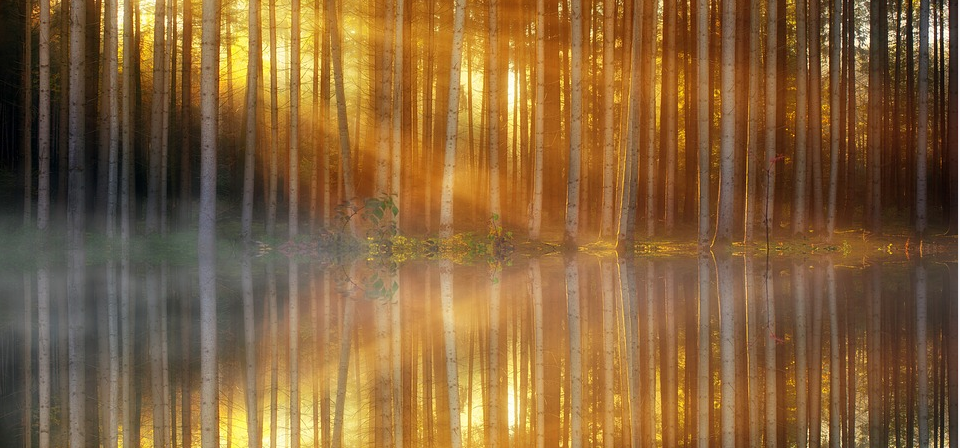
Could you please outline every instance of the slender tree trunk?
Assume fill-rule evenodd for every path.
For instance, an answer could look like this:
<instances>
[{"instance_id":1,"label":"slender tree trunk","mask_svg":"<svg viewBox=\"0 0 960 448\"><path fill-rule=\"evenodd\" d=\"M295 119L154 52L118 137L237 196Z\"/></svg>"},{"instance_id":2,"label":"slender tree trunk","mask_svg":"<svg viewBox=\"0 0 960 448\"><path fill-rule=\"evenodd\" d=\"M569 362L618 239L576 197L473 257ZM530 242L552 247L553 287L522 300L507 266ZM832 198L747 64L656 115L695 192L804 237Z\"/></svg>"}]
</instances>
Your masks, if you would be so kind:
<instances>
[{"instance_id":1,"label":"slender tree trunk","mask_svg":"<svg viewBox=\"0 0 960 448\"><path fill-rule=\"evenodd\" d=\"M24 27L21 81L22 95L21 105L22 119L22 138L24 188L23 193L23 221L25 227L31 225L33 220L33 150L32 145L33 107L32 101L33 93L32 61L33 23L33 9L32 0L24 0Z\"/></svg>"},{"instance_id":2,"label":"slender tree trunk","mask_svg":"<svg viewBox=\"0 0 960 448\"><path fill-rule=\"evenodd\" d=\"M299 349L299 281L298 265L292 256L289 261L288 272L288 358L290 396L289 400L290 436L290 447L299 448L301 431L300 426L301 415L300 402Z\"/></svg>"},{"instance_id":3,"label":"slender tree trunk","mask_svg":"<svg viewBox=\"0 0 960 448\"><path fill-rule=\"evenodd\" d=\"M824 226L822 169L821 159L822 135L822 108L821 67L822 63L821 50L821 13L820 0L809 0L808 30L809 46L809 77L808 122L810 127L808 136L809 154L808 166L812 171L808 179L812 184L812 210L813 229L815 233L821 233Z\"/></svg>"},{"instance_id":4,"label":"slender tree trunk","mask_svg":"<svg viewBox=\"0 0 960 448\"><path fill-rule=\"evenodd\" d=\"M914 271L914 282L916 306L916 370L918 410L917 417L918 440L917 447L930 447L929 414L929 377L927 355L927 274L922 260L915 262ZM926 24L923 16L929 14L929 5L926 0L921 0L921 7L920 30L924 31ZM924 59L924 51L923 42L926 40L921 33L921 53L920 60ZM923 76L921 75L921 85L925 82ZM921 73L923 72L923 63L921 62ZM920 132L924 127L921 121ZM925 3L928 8L923 8Z\"/></svg>"},{"instance_id":5,"label":"slender tree trunk","mask_svg":"<svg viewBox=\"0 0 960 448\"><path fill-rule=\"evenodd\" d=\"M946 160L944 178L947 186L944 201L944 214L948 227L947 233L957 235L957 191L956 187L958 180L957 166L958 136L958 126L948 125L947 130L947 135L944 147L946 152L945 159ZM958 54L958 10L957 0L949 0L949 15L948 19L949 37L949 53L948 74L949 84L947 98L947 123L958 123L958 86L960 82L958 78L958 58L951 56ZM950 412L951 428L950 440L956 440L956 412ZM955 399L951 404L951 411L955 409Z\"/></svg>"},{"instance_id":6,"label":"slender tree trunk","mask_svg":"<svg viewBox=\"0 0 960 448\"><path fill-rule=\"evenodd\" d=\"M38 447L43 448L50 448L51 422L51 404L52 400L51 391L52 384L51 369L52 360L51 353L51 320L50 297L50 276L47 264L42 262L37 269L37 311L38 319L37 323L38 333L37 377L38 391ZM41 1L41 5L46 2Z\"/></svg>"},{"instance_id":7,"label":"slender tree trunk","mask_svg":"<svg viewBox=\"0 0 960 448\"><path fill-rule=\"evenodd\" d=\"M736 126L735 89L735 79L736 11L734 1L725 1L722 6L721 82L720 89L721 98L720 133L720 186L718 208L717 226L713 244L720 246L728 244L733 238L733 228L735 205L735 130Z\"/></svg>"},{"instance_id":8,"label":"slender tree trunk","mask_svg":"<svg viewBox=\"0 0 960 448\"><path fill-rule=\"evenodd\" d=\"M830 40L830 58L829 62L830 86L830 165L826 217L826 228L827 238L831 240L836 229L837 215L837 196L839 185L839 165L841 136L843 132L841 125L842 114L841 109L840 71L841 47L841 26L842 4L841 0L829 0L831 8ZM833 443L833 435L830 442Z\"/></svg>"},{"instance_id":9,"label":"slender tree trunk","mask_svg":"<svg viewBox=\"0 0 960 448\"><path fill-rule=\"evenodd\" d=\"M614 277L612 261L601 260L601 270L603 349L603 372L602 381L603 393L602 397L603 409L602 440L604 448L612 448L616 442L616 434L614 430L614 414L615 406L614 397L616 386L614 379L614 363L617 353L619 342L617 338L616 331L618 324L614 316Z\"/></svg>"},{"instance_id":10,"label":"slender tree trunk","mask_svg":"<svg viewBox=\"0 0 960 448\"><path fill-rule=\"evenodd\" d=\"M696 7L697 21L696 25L697 43L697 69L698 89L697 96L698 102L697 109L698 135L698 210L698 245L702 250L710 244L710 143L710 130L711 126L709 105L712 97L707 80L710 76L708 42L709 38L708 17L708 0L697 0Z\"/></svg>"},{"instance_id":11,"label":"slender tree trunk","mask_svg":"<svg viewBox=\"0 0 960 448\"><path fill-rule=\"evenodd\" d=\"M535 241L540 239L542 215L543 191L543 171L545 99L545 5L545 0L537 0L536 27L536 52L534 122L534 152L532 197L529 224L529 238Z\"/></svg>"},{"instance_id":12,"label":"slender tree trunk","mask_svg":"<svg viewBox=\"0 0 960 448\"><path fill-rule=\"evenodd\" d=\"M165 76L166 68L166 22L165 18L166 8L166 0L160 0L156 2L154 16L153 74L153 81L151 105L151 116L148 164L145 232L150 233L160 232L161 162L163 149L163 131L164 107L167 102L165 94L166 90Z\"/></svg>"},{"instance_id":13,"label":"slender tree trunk","mask_svg":"<svg viewBox=\"0 0 960 448\"><path fill-rule=\"evenodd\" d=\"M797 60L796 91L795 151L793 159L794 171L793 200L791 213L792 217L791 234L805 234L807 227L807 170L808 103L807 36L808 32L807 23L807 5L806 0L798 0L796 6Z\"/></svg>"},{"instance_id":14,"label":"slender tree trunk","mask_svg":"<svg viewBox=\"0 0 960 448\"><path fill-rule=\"evenodd\" d=\"M734 317L736 300L734 296L732 261L728 256L722 255L717 261L720 319L720 380L721 384L720 399L720 414L721 446L726 448L735 446L736 433L735 406L735 399L737 392L736 376L735 321Z\"/></svg>"},{"instance_id":15,"label":"slender tree trunk","mask_svg":"<svg viewBox=\"0 0 960 448\"><path fill-rule=\"evenodd\" d=\"M43 233L47 230L50 217L50 159L51 155L50 128L50 104L51 98L50 75L50 0L39 0L40 16L39 31L38 94L38 123L37 127L38 161L37 204L37 228Z\"/></svg>"},{"instance_id":16,"label":"slender tree trunk","mask_svg":"<svg viewBox=\"0 0 960 448\"><path fill-rule=\"evenodd\" d=\"M769 246L769 237L774 228L774 220L773 213L775 209L776 163L778 158L777 151L777 127L778 69L777 59L778 51L778 33L779 9L777 0L767 0L766 5L766 22L765 83L765 111L764 127L765 153L762 163L765 177L764 186L764 226Z\"/></svg>"},{"instance_id":17,"label":"slender tree trunk","mask_svg":"<svg viewBox=\"0 0 960 448\"><path fill-rule=\"evenodd\" d=\"M334 75L335 93L337 102L338 130L340 145L340 165L344 202L351 202L355 200L355 194L353 178L348 125L346 111L344 84L343 64L341 52L340 20L336 13L335 0L325 0L325 9L327 13L325 19L331 45L331 55Z\"/></svg>"},{"instance_id":18,"label":"slender tree trunk","mask_svg":"<svg viewBox=\"0 0 960 448\"><path fill-rule=\"evenodd\" d=\"M711 367L710 340L711 336L710 319L711 314L710 307L711 300L710 287L711 282L710 267L710 253L701 251L698 257L698 329L697 333L698 343L696 408L698 412L696 434L697 448L707 448L710 444L710 429L711 425L709 409L713 406L710 384L712 376Z\"/></svg>"},{"instance_id":19,"label":"slender tree trunk","mask_svg":"<svg viewBox=\"0 0 960 448\"><path fill-rule=\"evenodd\" d=\"M261 4L259 0L253 0L249 2L248 18L248 53L247 76L246 109L243 192L241 216L241 237L245 243L250 243L252 239L255 163L258 138L258 91L260 70L259 63L259 56L261 52L260 33L260 10ZM185 110L189 108L189 103L184 103ZM183 23L186 30L186 16ZM183 77L184 83L189 78ZM183 0L189 4L191 0ZM180 163L187 163L184 159ZM188 126L185 120L184 127Z\"/></svg>"},{"instance_id":20,"label":"slender tree trunk","mask_svg":"<svg viewBox=\"0 0 960 448\"><path fill-rule=\"evenodd\" d=\"M218 116L217 110L218 94L219 17L217 0L202 0L201 68L200 91L201 183L198 248L200 302L200 361L201 443L204 448L212 448L219 445L218 415L217 336L216 243L216 199Z\"/></svg>"},{"instance_id":21,"label":"slender tree trunk","mask_svg":"<svg viewBox=\"0 0 960 448\"><path fill-rule=\"evenodd\" d=\"M456 149L458 137L458 126L461 58L463 44L465 11L466 7L465 0L455 0L454 10L453 36L449 79L448 102L446 114L447 121L445 143L441 198L440 226L439 235L442 240L453 236L453 225L454 221L453 210L454 180L456 161Z\"/></svg>"},{"instance_id":22,"label":"slender tree trunk","mask_svg":"<svg viewBox=\"0 0 960 448\"><path fill-rule=\"evenodd\" d=\"M929 106L929 12L930 8L929 0L920 0L919 39L918 110L918 120L916 158L916 201L915 230L916 236L921 240L925 234L927 225L927 154L928 150Z\"/></svg>"},{"instance_id":23,"label":"slender tree trunk","mask_svg":"<svg viewBox=\"0 0 960 448\"><path fill-rule=\"evenodd\" d=\"M619 207L619 213L617 235L617 251L626 252L632 251L634 238L633 216L636 210L636 193L638 189L637 180L639 164L639 130L641 74L641 30L642 18L639 8L634 8L632 20L630 48L630 66L629 87L624 89L628 104L626 118L622 123L627 129L626 138L622 139L621 144L623 148L623 165Z\"/></svg>"},{"instance_id":24,"label":"slender tree trunk","mask_svg":"<svg viewBox=\"0 0 960 448\"><path fill-rule=\"evenodd\" d=\"M664 197L664 231L668 234L672 232L675 224L676 208L676 180L678 144L678 116L679 111L678 92L679 72L677 68L678 51L676 42L677 38L677 0L664 0L663 5L663 23L662 72L661 125L660 144L666 167L663 183L665 192Z\"/></svg>"},{"instance_id":25,"label":"slender tree trunk","mask_svg":"<svg viewBox=\"0 0 960 448\"><path fill-rule=\"evenodd\" d=\"M456 342L456 331L453 304L453 268L452 261L446 260L440 260L440 289L444 340L443 344L445 356L447 393L448 397L447 409L450 420L449 436L451 447L458 448L462 445L460 419L460 405ZM458 22L461 26L454 29L462 28L462 18Z\"/></svg>"},{"instance_id":26,"label":"slender tree trunk","mask_svg":"<svg viewBox=\"0 0 960 448\"><path fill-rule=\"evenodd\" d=\"M85 221L85 104L86 96L84 78L86 72L85 51L86 5L84 1L71 1L69 9L69 62L68 131L68 167L66 222L67 236L67 358L68 393L67 402L67 418L70 446L84 446L87 442L86 433L85 352L84 348L85 334L85 268L84 243Z\"/></svg>"},{"instance_id":27,"label":"slender tree trunk","mask_svg":"<svg viewBox=\"0 0 960 448\"><path fill-rule=\"evenodd\" d=\"M841 447L840 414L842 388L840 359L841 360L838 310L837 305L836 276L834 264L831 259L826 266L826 280L830 334L830 371L829 375L830 381L830 402L829 407L830 411L829 424L829 443L831 448L837 448ZM831 131L836 129L831 125ZM830 113L833 115L833 108Z\"/></svg>"},{"instance_id":28,"label":"slender tree trunk","mask_svg":"<svg viewBox=\"0 0 960 448\"><path fill-rule=\"evenodd\" d=\"M182 18L182 45L181 68L181 106L180 129L181 136L180 159L180 178L179 219L182 227L188 225L192 219L193 209L192 155L193 140L191 136L193 122L192 117L193 99L192 101L193 49L193 0L181 0L183 9ZM259 35L259 17L257 18L257 32L258 38L256 47L258 56L260 52ZM248 70L252 69L248 62ZM252 29L248 32L253 33Z\"/></svg>"},{"instance_id":29,"label":"slender tree trunk","mask_svg":"<svg viewBox=\"0 0 960 448\"><path fill-rule=\"evenodd\" d=\"M545 418L544 375L544 355L542 285L540 262L538 258L531 258L529 262L529 273L533 306L534 332L534 359L533 366L534 388L534 415L531 423L535 433L535 447L540 448L545 447L545 436L544 432Z\"/></svg>"},{"instance_id":30,"label":"slender tree trunk","mask_svg":"<svg viewBox=\"0 0 960 448\"><path fill-rule=\"evenodd\" d=\"M614 20L616 13L616 0L604 0L603 5L603 26L602 30L603 46L602 60L603 68L603 97L603 166L601 224L600 235L601 239L611 236L613 232L613 205L616 182L615 175L616 157L614 135L614 73L615 69L614 52L615 33Z\"/></svg>"},{"instance_id":31,"label":"slender tree trunk","mask_svg":"<svg viewBox=\"0 0 960 448\"><path fill-rule=\"evenodd\" d=\"M870 230L878 234L881 229L881 194L880 189L881 181L880 176L882 141L882 115L884 114L882 92L881 54L884 50L881 46L881 28L886 28L880 23L887 19L881 14L881 7L880 0L871 0L869 19L870 26L869 49L869 65L867 121L867 141L866 154L868 169L868 206L865 214L864 225Z\"/></svg>"},{"instance_id":32,"label":"slender tree trunk","mask_svg":"<svg viewBox=\"0 0 960 448\"><path fill-rule=\"evenodd\" d=\"M269 153L269 172L267 189L266 232L268 236L273 236L276 229L278 174L279 119L278 100L279 91L278 86L277 28L276 19L276 0L268 0L269 32L270 72L270 126Z\"/></svg>"},{"instance_id":33,"label":"slender tree trunk","mask_svg":"<svg viewBox=\"0 0 960 448\"><path fill-rule=\"evenodd\" d=\"M582 0L573 0L571 8L571 82L572 86L571 97L571 116L569 157L568 162L565 219L564 245L568 247L575 247L579 229L580 202L580 173L583 119L582 67L583 63L582 12Z\"/></svg>"},{"instance_id":34,"label":"slender tree trunk","mask_svg":"<svg viewBox=\"0 0 960 448\"><path fill-rule=\"evenodd\" d=\"M288 209L288 235L292 240L299 232L299 149L300 101L300 44L301 40L300 33L300 0L292 0L291 25L291 61L290 90L290 120L289 149L288 198L289 202Z\"/></svg>"},{"instance_id":35,"label":"slender tree trunk","mask_svg":"<svg viewBox=\"0 0 960 448\"><path fill-rule=\"evenodd\" d=\"M488 152L489 178L489 214L498 218L501 214L500 169L499 164L501 148L500 137L501 124L500 109L501 97L500 74L501 70L499 64L501 58L500 53L499 1L493 0L488 3L488 25L486 61L486 67L485 71L488 103L486 129Z\"/></svg>"},{"instance_id":36,"label":"slender tree trunk","mask_svg":"<svg viewBox=\"0 0 960 448\"><path fill-rule=\"evenodd\" d=\"M760 30L760 0L750 0L749 37L749 63L747 105L748 111L746 169L746 189L744 213L744 242L750 242L754 241L754 231L756 227L757 185L759 180L757 171L758 167L764 166L763 159L760 155L760 111L761 107L760 94L760 67L761 55L759 34Z\"/></svg>"}]
</instances>

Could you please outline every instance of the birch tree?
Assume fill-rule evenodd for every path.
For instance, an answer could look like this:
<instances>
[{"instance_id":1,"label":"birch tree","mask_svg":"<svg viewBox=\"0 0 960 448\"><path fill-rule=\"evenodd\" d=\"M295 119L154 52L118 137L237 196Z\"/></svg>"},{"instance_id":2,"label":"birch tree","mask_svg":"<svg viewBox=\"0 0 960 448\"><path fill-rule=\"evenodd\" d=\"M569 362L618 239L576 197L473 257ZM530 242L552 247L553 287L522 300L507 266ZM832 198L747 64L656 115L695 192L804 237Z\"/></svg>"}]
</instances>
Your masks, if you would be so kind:
<instances>
[{"instance_id":1,"label":"birch tree","mask_svg":"<svg viewBox=\"0 0 960 448\"><path fill-rule=\"evenodd\" d=\"M571 117L569 158L568 162L565 218L564 245L570 247L575 247L578 234L580 207L579 203L580 189L580 172L583 118L582 77L583 44L582 31L582 0L573 0L571 4L571 82L572 86L571 97Z\"/></svg>"},{"instance_id":2,"label":"birch tree","mask_svg":"<svg viewBox=\"0 0 960 448\"><path fill-rule=\"evenodd\" d=\"M454 0L454 12L453 35L449 78L448 107L446 113L446 129L441 198L440 223L439 235L442 240L453 236L453 206L454 178L456 162L456 149L458 137L458 122L461 62L464 31L465 10L466 6L465 0Z\"/></svg>"},{"instance_id":3,"label":"birch tree","mask_svg":"<svg viewBox=\"0 0 960 448\"><path fill-rule=\"evenodd\" d=\"M500 150L500 100L501 96L499 56L500 44L499 36L500 32L498 11L500 3L496 0L490 0L488 6L488 25L486 61L485 73L487 82L487 131L489 178L489 200L490 214L497 217L501 215L499 154Z\"/></svg>"},{"instance_id":4,"label":"birch tree","mask_svg":"<svg viewBox=\"0 0 960 448\"><path fill-rule=\"evenodd\" d=\"M777 0L766 0L766 32L765 48L764 113L764 133L765 151L762 166L764 170L764 227L767 239L774 228L773 215L775 202L776 169L777 151L777 102L778 94L777 53L779 9Z\"/></svg>"},{"instance_id":5,"label":"birch tree","mask_svg":"<svg viewBox=\"0 0 960 448\"><path fill-rule=\"evenodd\" d=\"M827 239L832 238L836 228L837 212L837 198L839 178L839 165L841 132L841 101L840 80L841 32L842 0L830 0L831 12L831 20L829 37L830 43L829 75L830 91L830 165L826 217L826 227Z\"/></svg>"},{"instance_id":6,"label":"birch tree","mask_svg":"<svg viewBox=\"0 0 960 448\"><path fill-rule=\"evenodd\" d=\"M702 250L709 245L710 221L710 178L709 174L710 164L710 117L709 112L710 94L708 82L710 69L709 60L708 41L709 37L708 18L709 13L707 0L696 0L696 7L697 20L696 27L697 42L696 46L698 90L697 94L698 150L697 164L698 168L698 244Z\"/></svg>"},{"instance_id":7,"label":"birch tree","mask_svg":"<svg viewBox=\"0 0 960 448\"><path fill-rule=\"evenodd\" d=\"M23 65L21 75L22 109L22 144L24 184L23 195L23 224L27 226L32 224L33 218L32 214L33 198L33 157L32 142L33 108L32 100L33 92L32 64L33 20L33 9L32 0L24 0L24 6Z\"/></svg>"},{"instance_id":8,"label":"birch tree","mask_svg":"<svg viewBox=\"0 0 960 448\"><path fill-rule=\"evenodd\" d=\"M713 245L725 245L732 241L735 206L735 128L736 124L735 91L735 81L736 11L734 2L727 0L722 3L722 37L721 50L720 93L721 110L720 119L720 185L716 232Z\"/></svg>"}]
</instances>

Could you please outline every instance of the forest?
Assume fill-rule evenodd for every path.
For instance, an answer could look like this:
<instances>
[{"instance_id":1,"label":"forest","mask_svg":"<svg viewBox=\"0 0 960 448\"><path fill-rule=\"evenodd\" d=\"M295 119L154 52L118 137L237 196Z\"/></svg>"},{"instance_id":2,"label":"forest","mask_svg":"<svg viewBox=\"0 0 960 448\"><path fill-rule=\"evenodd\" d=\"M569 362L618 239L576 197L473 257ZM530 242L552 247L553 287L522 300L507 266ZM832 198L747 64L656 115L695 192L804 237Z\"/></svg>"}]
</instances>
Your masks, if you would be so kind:
<instances>
[{"instance_id":1,"label":"forest","mask_svg":"<svg viewBox=\"0 0 960 448\"><path fill-rule=\"evenodd\" d=\"M821 446L955 446L957 439L957 80L957 0L312 0L0 0L0 232L6 245L0 269L0 439L26 446L403 446Z\"/></svg>"},{"instance_id":2,"label":"forest","mask_svg":"<svg viewBox=\"0 0 960 448\"><path fill-rule=\"evenodd\" d=\"M519 237L577 245L602 240L627 247L638 238L696 239L701 247L774 235L830 238L838 231L929 233L956 233L957 165L956 7L940 1L689 1L536 1L435 2L431 1L323 2L217 2L204 9L194 0L48 2L4 0L5 15L2 36L2 158L6 210L39 227L70 221L101 234L132 226L147 234L194 227L204 206L215 207L219 221L241 221L229 231L246 239L285 232L290 236L334 228L338 214L354 212L369 198L391 199L400 234L451 236L454 232L483 231L492 217Z\"/></svg>"}]
</instances>

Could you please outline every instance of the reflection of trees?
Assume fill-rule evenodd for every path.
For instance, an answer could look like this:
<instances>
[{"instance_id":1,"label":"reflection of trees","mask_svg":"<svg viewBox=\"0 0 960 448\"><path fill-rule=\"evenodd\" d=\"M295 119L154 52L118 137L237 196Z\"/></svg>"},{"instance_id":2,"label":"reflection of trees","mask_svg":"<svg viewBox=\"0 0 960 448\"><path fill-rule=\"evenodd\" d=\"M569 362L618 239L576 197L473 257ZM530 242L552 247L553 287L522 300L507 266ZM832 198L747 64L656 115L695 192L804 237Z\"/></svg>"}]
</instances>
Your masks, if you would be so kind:
<instances>
[{"instance_id":1,"label":"reflection of trees","mask_svg":"<svg viewBox=\"0 0 960 448\"><path fill-rule=\"evenodd\" d=\"M214 360L221 382L219 429L236 446L256 446L267 434L266 419L280 407L275 442L283 447L299 436L303 446L408 445L547 445L551 437L572 445L636 446L650 444L754 446L815 445L820 432L831 447L886 440L902 446L949 441L949 387L955 364L949 358L950 288L936 284L949 272L929 264L859 270L836 267L828 260L758 266L728 255L717 259L715 269L709 253L690 265L681 260L593 260L583 253L575 257L532 260L521 269L505 266L494 279L445 263L436 283L437 265L404 267L394 275L405 286L394 299L364 298L360 290L333 292L331 270L313 271L284 263L271 273L257 259L241 258L236 273L228 271L217 281L229 285L236 274L236 302L218 313L225 348ZM99 424L84 427L84 438L112 446L114 437L132 447L141 441L139 423L148 428L142 435L152 444L180 445L193 428L188 419L202 407L187 371L164 372L165 363L179 371L182 348L164 353L163 344L181 348L182 330L196 318L173 297L194 298L199 286L178 268L171 268L166 288L161 269L145 265L136 289L133 270L121 259L114 306L106 289L83 289L90 304L81 320L100 318L104 324L84 330L93 338L83 343L87 367L83 383L60 382L55 373L64 365L69 380L78 374L55 357L70 347L55 323L57 315L74 324L68 305L50 299L65 294L66 281L44 264L36 270L36 382L40 401L33 436L47 446L64 446L73 429L68 394L58 394L58 386L82 396ZM274 274L289 276L274 292L283 304L279 339L270 331L270 283ZM277 401L270 403L268 375L277 350L285 351L278 361ZM789 297L790 313L777 313L777 294ZM550 401L555 400L557 426L549 425ZM94 267L89 277L107 279L103 267ZM165 323L161 305L187 313L171 313ZM238 375L223 374L242 364ZM877 359L896 362L877 367ZM187 354L199 346L186 344Z\"/></svg>"}]
</instances>

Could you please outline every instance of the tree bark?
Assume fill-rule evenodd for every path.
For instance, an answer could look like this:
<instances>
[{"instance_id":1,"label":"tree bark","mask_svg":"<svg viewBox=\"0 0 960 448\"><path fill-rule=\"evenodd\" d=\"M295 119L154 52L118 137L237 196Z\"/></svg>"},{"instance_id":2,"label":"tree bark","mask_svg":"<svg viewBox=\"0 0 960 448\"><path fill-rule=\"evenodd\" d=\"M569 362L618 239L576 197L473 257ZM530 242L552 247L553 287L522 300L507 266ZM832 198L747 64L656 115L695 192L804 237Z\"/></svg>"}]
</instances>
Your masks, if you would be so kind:
<instances>
[{"instance_id":1,"label":"tree bark","mask_svg":"<svg viewBox=\"0 0 960 448\"><path fill-rule=\"evenodd\" d=\"M256 149L258 141L258 117L259 77L260 73L259 56L261 52L260 33L260 12L261 4L259 0L249 1L248 18L248 53L245 133L243 188L241 219L241 238L246 243L250 243L252 239L253 211ZM184 110L189 109L189 103L184 103ZM184 22L185 31L187 26L185 15ZM183 77L185 87L188 78ZM189 163L182 159L181 163ZM184 121L185 128L189 125ZM187 4L191 0L184 0Z\"/></svg>"},{"instance_id":2,"label":"tree bark","mask_svg":"<svg viewBox=\"0 0 960 448\"><path fill-rule=\"evenodd\" d=\"M807 38L808 31L807 24L807 17L808 13L806 0L798 0L796 6L796 18L797 48L796 101L795 142L793 164L794 173L793 200L791 214L792 220L791 233L795 235L805 233L807 229L807 185L808 119L809 108L808 99Z\"/></svg>"},{"instance_id":3,"label":"tree bark","mask_svg":"<svg viewBox=\"0 0 960 448\"><path fill-rule=\"evenodd\" d=\"M718 206L717 226L713 244L717 246L723 246L732 242L735 205L735 130L736 126L735 89L735 79L736 11L734 1L725 1L722 6L722 30L720 99L721 103L720 126L720 186Z\"/></svg>"},{"instance_id":4,"label":"tree bark","mask_svg":"<svg viewBox=\"0 0 960 448\"><path fill-rule=\"evenodd\" d=\"M37 126L38 162L37 201L37 228L43 233L47 230L50 217L50 159L51 155L50 128L50 103L51 99L50 70L50 0L39 0L39 7L40 13L38 55L38 122Z\"/></svg>"},{"instance_id":5,"label":"tree bark","mask_svg":"<svg viewBox=\"0 0 960 448\"><path fill-rule=\"evenodd\" d=\"M453 34L448 92L448 101L446 115L446 134L445 138L441 198L440 224L439 235L442 240L453 236L454 217L453 212L454 180L456 161L456 154L458 135L459 98L460 86L461 60L463 43L465 12L466 5L464 0L456 0L454 6Z\"/></svg>"},{"instance_id":6,"label":"tree bark","mask_svg":"<svg viewBox=\"0 0 960 448\"><path fill-rule=\"evenodd\" d=\"M919 37L919 63L918 86L918 118L916 160L916 198L915 233L918 239L923 239L927 226L927 164L929 116L929 12L930 8L929 0L920 0Z\"/></svg>"},{"instance_id":7,"label":"tree bark","mask_svg":"<svg viewBox=\"0 0 960 448\"><path fill-rule=\"evenodd\" d=\"M571 10L571 112L571 117L567 179L565 220L564 245L568 247L575 247L579 231L580 199L580 182L583 117L583 93L582 83L583 79L582 70L583 59L582 16L582 0L573 0Z\"/></svg>"},{"instance_id":8,"label":"tree bark","mask_svg":"<svg viewBox=\"0 0 960 448\"><path fill-rule=\"evenodd\" d=\"M218 118L218 91L219 17L217 0L202 0L202 15L200 96L201 182L198 239L199 284L200 292L200 313L201 443L204 448L212 448L219 445L218 415L217 338L216 243L216 198Z\"/></svg>"}]
</instances>

